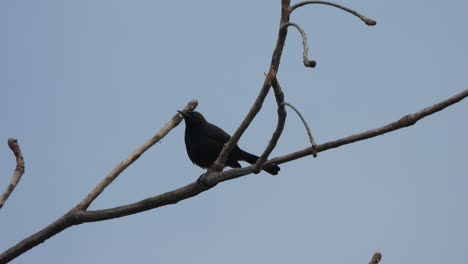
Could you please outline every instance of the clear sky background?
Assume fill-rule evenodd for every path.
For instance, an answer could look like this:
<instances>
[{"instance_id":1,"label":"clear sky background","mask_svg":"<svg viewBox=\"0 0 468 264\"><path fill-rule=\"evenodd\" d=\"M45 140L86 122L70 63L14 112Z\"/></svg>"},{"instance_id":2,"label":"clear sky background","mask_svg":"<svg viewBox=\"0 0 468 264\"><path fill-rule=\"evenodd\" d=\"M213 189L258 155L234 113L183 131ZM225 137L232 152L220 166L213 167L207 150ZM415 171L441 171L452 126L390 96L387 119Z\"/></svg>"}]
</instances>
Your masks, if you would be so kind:
<instances>
[{"instance_id":1,"label":"clear sky background","mask_svg":"<svg viewBox=\"0 0 468 264\"><path fill-rule=\"evenodd\" d=\"M200 100L198 109L210 121L233 133L255 99L269 65L276 40L280 11L280 1L132 1L4 0L0 5L0 192L8 185L15 163L6 143L8 137L17 137L25 157L26 172L17 189L0 212L0 252L52 222L75 205L122 160L153 135L192 98ZM85 224L68 229L19 257L12 263L271 263L367 263L374 252L382 251L384 263L468 263L468 100L418 122L415 126L368 140L321 153L317 159L308 157L281 165L281 174L275 178L263 173L224 183L209 191L178 204L111 221ZM290 20L301 25L309 35L311 56L317 60L317 69L303 68L301 39L295 30L290 30L278 76L288 101L298 107L309 123L319 144L383 125L438 102L468 88L468 2L463 0L437 1L433 0L391 1L359 0L340 2L377 20L377 26L369 27L351 15L327 6L308 6L295 11ZM189 162L183 141L184 124L181 124L126 171L97 199L90 209L101 209L130 203L174 189L194 181L204 171ZM276 105L271 93L261 112L240 141L240 147L259 154L267 144L276 122ZM283 155L309 146L307 136L297 116L289 110L286 128L272 156Z\"/></svg>"}]
</instances>

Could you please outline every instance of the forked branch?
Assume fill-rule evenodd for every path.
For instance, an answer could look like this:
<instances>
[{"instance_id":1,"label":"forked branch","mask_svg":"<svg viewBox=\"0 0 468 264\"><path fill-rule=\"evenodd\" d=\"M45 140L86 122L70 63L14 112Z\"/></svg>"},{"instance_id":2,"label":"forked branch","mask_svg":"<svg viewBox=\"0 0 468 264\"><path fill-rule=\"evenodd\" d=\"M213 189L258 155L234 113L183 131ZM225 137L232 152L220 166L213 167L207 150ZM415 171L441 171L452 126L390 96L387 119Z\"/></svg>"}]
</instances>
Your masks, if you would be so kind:
<instances>
[{"instance_id":1,"label":"forked branch","mask_svg":"<svg viewBox=\"0 0 468 264\"><path fill-rule=\"evenodd\" d=\"M224 146L218 157L211 167L209 171L219 172L223 169L223 165L231 151L250 124L261 109L264 101L271 87L271 80L269 76L276 76L280 64L281 58L287 35L287 29L280 26L276 45L272 57L269 71L265 79L261 89L253 105L244 119L230 139ZM290 0L282 0L281 3L282 6L281 13L280 25L289 23L290 15Z\"/></svg>"},{"instance_id":2,"label":"forked branch","mask_svg":"<svg viewBox=\"0 0 468 264\"><path fill-rule=\"evenodd\" d=\"M286 116L286 112L284 108L284 95L276 78L287 33L287 26L281 25L290 25L289 18L292 11L301 6L309 4L325 4L337 7L358 16L369 25L376 23L354 11L329 2L321 1L308 1L297 4L291 7L290 0L282 0L282 10L277 42L272 57L270 68L255 102L239 127L230 139L225 145L218 158L208 172L201 176L202 181L196 181L180 188L130 204L101 210L87 210L89 206L104 190L115 179L147 150L162 138L181 121L181 117L176 114L160 132L139 148L125 160L118 165L94 190L89 193L85 199L60 218L46 227L15 245L0 255L0 264L6 263L58 233L71 226L89 222L101 221L131 215L170 204L174 204L204 192L222 182L258 172L262 166L267 166L274 163L279 164L294 160L312 154L313 148L309 148L287 155L271 159L265 162L278 141L284 127ZM247 167L232 169L222 172L223 166L227 156L260 110L265 99L271 87L273 87L278 106L278 121L277 126L268 145L256 164ZM468 96L468 90L467 90L435 105L406 116L399 120L382 127L374 129L348 137L322 144L317 146L317 152L323 151L380 135L415 124L419 120L460 101ZM192 101L184 110L193 110L196 106L196 101ZM381 255L374 258L372 264L379 263Z\"/></svg>"},{"instance_id":3,"label":"forked branch","mask_svg":"<svg viewBox=\"0 0 468 264\"><path fill-rule=\"evenodd\" d=\"M211 188L197 181L172 191L164 193L135 203L117 207L102 210L90 211L83 211L76 214L75 220L79 223L99 221L121 217L160 207L178 202L194 196ZM455 95L448 99L417 112L407 115L399 120L382 127L369 130L368 131L340 139L317 145L317 151L322 152L334 148L381 135L406 127L413 125L418 121L462 100L468 96L468 89L463 92ZM215 186L219 183L237 178L253 173L255 169L255 165L245 167L227 170L220 173L208 173L206 178L210 186ZM312 147L296 152L284 156L277 157L267 161L264 165L285 163L312 154Z\"/></svg>"},{"instance_id":4,"label":"forked branch","mask_svg":"<svg viewBox=\"0 0 468 264\"><path fill-rule=\"evenodd\" d=\"M276 128L269 143L260 157L254 165L254 173L260 172L264 164L275 147L284 129L287 114L284 105L284 94L278 81L276 78L276 74L271 76L267 76L270 80L274 91L275 97L277 104L277 113L278 117L277 124ZM274 71L272 74L275 74Z\"/></svg>"}]
</instances>

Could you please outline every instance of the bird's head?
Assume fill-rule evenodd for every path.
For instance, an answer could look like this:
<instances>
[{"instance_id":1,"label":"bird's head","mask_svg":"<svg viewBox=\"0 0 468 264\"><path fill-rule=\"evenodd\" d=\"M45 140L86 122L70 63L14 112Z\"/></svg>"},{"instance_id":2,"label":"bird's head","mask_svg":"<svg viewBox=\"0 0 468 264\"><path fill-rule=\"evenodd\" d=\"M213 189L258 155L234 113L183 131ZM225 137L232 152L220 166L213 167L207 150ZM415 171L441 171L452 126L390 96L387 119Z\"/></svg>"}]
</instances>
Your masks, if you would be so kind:
<instances>
[{"instance_id":1,"label":"bird's head","mask_svg":"<svg viewBox=\"0 0 468 264\"><path fill-rule=\"evenodd\" d=\"M184 111L176 111L179 112L181 114L184 119L187 126L199 124L208 122L205 119L202 114L196 111L188 111L182 110Z\"/></svg>"}]
</instances>

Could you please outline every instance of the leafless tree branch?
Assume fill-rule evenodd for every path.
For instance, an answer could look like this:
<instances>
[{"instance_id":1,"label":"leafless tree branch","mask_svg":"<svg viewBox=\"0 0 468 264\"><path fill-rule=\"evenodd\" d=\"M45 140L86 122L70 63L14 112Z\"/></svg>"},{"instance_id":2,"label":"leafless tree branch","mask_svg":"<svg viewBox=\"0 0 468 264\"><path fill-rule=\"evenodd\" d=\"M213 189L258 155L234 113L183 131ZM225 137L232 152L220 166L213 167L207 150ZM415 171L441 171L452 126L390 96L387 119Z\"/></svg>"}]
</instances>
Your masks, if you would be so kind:
<instances>
[{"instance_id":1,"label":"leafless tree branch","mask_svg":"<svg viewBox=\"0 0 468 264\"><path fill-rule=\"evenodd\" d=\"M89 206L104 190L108 185L120 175L120 173L130 166L135 161L147 150L165 136L176 126L181 122L182 118L179 114L175 114L167 124L154 136L135 151L125 160L120 163L112 172L87 195L85 199L60 218L43 229L27 238L23 240L0 255L0 263L6 263L8 262L51 237L67 228L79 223L76 216L81 212L85 211ZM196 100L191 100L183 110L193 110L197 107L198 103ZM23 171L24 169L24 162L23 164ZM19 147L17 149L19 152Z\"/></svg>"},{"instance_id":2,"label":"leafless tree branch","mask_svg":"<svg viewBox=\"0 0 468 264\"><path fill-rule=\"evenodd\" d=\"M301 120L305 127L313 150L313 154L312 152L313 157L317 157L317 150L316 152L317 145L313 137L310 129L306 121L298 109L291 104L286 102L284 102L284 105L286 105L290 107L290 108L294 110Z\"/></svg>"},{"instance_id":3,"label":"leafless tree branch","mask_svg":"<svg viewBox=\"0 0 468 264\"><path fill-rule=\"evenodd\" d=\"M281 27L286 27L291 26L295 27L299 32L301 34L303 45L303 63L305 67L314 68L316 65L316 61L314 60L310 60L308 57L308 48L309 50L307 36L305 32L299 25L295 23L290 22L285 24Z\"/></svg>"},{"instance_id":4,"label":"leafless tree branch","mask_svg":"<svg viewBox=\"0 0 468 264\"><path fill-rule=\"evenodd\" d=\"M254 173L260 172L264 164L275 147L281 135L285 125L286 119L287 114L284 105L284 94L278 81L276 78L276 74L272 76L268 76L271 80L272 86L273 88L278 109L277 108L278 119L276 128L269 143L260 157L254 165Z\"/></svg>"},{"instance_id":5,"label":"leafless tree branch","mask_svg":"<svg viewBox=\"0 0 468 264\"><path fill-rule=\"evenodd\" d=\"M194 182L170 192L167 192L135 203L103 210L87 211L81 211L74 215L76 223L92 222L106 220L125 216L160 207L165 205L174 204L185 199L192 197L213 187L219 183L237 178L253 173L255 169L255 165L232 169L219 173L205 173L208 184L203 184L198 181ZM418 121L425 117L435 113L468 97L468 89L463 92L457 94L450 98L420 111L407 115L399 120L382 127L371 130L340 139L317 145L317 151L320 152L380 135L413 125ZM291 161L312 154L312 146L303 150L269 160L263 165L279 164Z\"/></svg>"},{"instance_id":6,"label":"leafless tree branch","mask_svg":"<svg viewBox=\"0 0 468 264\"><path fill-rule=\"evenodd\" d=\"M355 11L343 6L333 3L325 1L307 1L299 3L293 6L290 6L290 0L282 0L282 6L280 24L276 46L272 58L270 69L268 74L264 81L263 85L257 98L247 115L243 121L227 143L224 146L218 157L211 167L209 171L219 172L223 169L225 160L232 149L237 143L242 135L260 110L271 86L271 81L268 76L275 76L279 69L279 65L287 34L287 27L291 25L296 27L302 35L304 48L304 56L303 60L306 67L315 67L315 61L310 61L307 57L308 50L307 39L305 33L298 25L290 22L290 15L295 9L304 5L313 4L321 4L333 6L348 12L356 16L362 20L368 25L376 25L375 21L366 17Z\"/></svg>"},{"instance_id":7,"label":"leafless tree branch","mask_svg":"<svg viewBox=\"0 0 468 264\"><path fill-rule=\"evenodd\" d=\"M163 137L183 119L177 114L171 120L161 131L122 162L99 184L89 193L85 199L60 218L48 226L15 245L0 255L0 263L6 263L58 233L72 226L84 223L100 221L130 215L170 204L174 204L208 190L219 183L257 172L264 166L275 163L280 164L312 154L313 150L309 148L280 157L265 161L273 150L283 130L286 117L286 112L284 108L284 95L276 77L279 67L281 57L287 34L287 27L281 26L289 23L290 14L294 9L307 4L320 3L334 6L338 5L320 1L307 1L290 7L290 0L282 0L282 8L280 24L276 46L272 56L270 68L257 98L244 120L228 142L224 146L222 151L212 167L195 182L171 191L130 204L101 210L87 210L89 206L120 173L127 168L147 150ZM271 87L273 87L278 106L278 121L277 126L268 145L257 163L248 167L232 169L222 172L223 166L227 156L260 110L265 99ZM401 119L386 126L323 144L317 146L317 152L323 151L380 135L405 127L413 125L419 120L460 101L468 96L468 90L465 91L435 105L406 116ZM192 101L184 110L193 110L196 106L196 101ZM338 7L353 13L344 7Z\"/></svg>"},{"instance_id":8,"label":"leafless tree branch","mask_svg":"<svg viewBox=\"0 0 468 264\"><path fill-rule=\"evenodd\" d=\"M232 149L237 143L242 135L260 110L267 95L270 89L272 79L268 76L275 76L278 71L281 58L287 35L287 29L280 26L276 45L273 53L269 71L265 79L259 94L244 120L243 121L227 143L224 146L216 161L211 165L210 171L220 172L224 167L224 163ZM287 24L290 18L290 0L282 0L281 3L282 7L281 14L280 25Z\"/></svg>"},{"instance_id":9,"label":"leafless tree branch","mask_svg":"<svg viewBox=\"0 0 468 264\"><path fill-rule=\"evenodd\" d=\"M18 184L25 170L25 165L23 155L18 144L17 139L12 138L8 138L8 145L12 151L16 158L16 167L14 171L12 179L10 183L7 187L5 191L0 198L0 209L1 209L7 200Z\"/></svg>"},{"instance_id":10,"label":"leafless tree branch","mask_svg":"<svg viewBox=\"0 0 468 264\"><path fill-rule=\"evenodd\" d=\"M106 176L104 180L99 183L87 196L87 197L75 207L80 210L86 210L93 201L103 192L106 187L110 184L127 168L143 154L147 150L162 139L164 137L175 127L182 121L182 117L178 114L175 114L169 122L155 135L149 140L132 153L127 159L123 161L113 170ZM183 110L188 110L192 111L197 107L198 103L196 100L191 100Z\"/></svg>"},{"instance_id":11,"label":"leafless tree branch","mask_svg":"<svg viewBox=\"0 0 468 264\"><path fill-rule=\"evenodd\" d=\"M349 144L374 137L406 127L412 126L418 121L426 117L442 110L447 107L459 102L468 96L468 89L430 107L428 107L412 114L409 114L396 121L384 126L370 130L337 140L328 142L323 144L317 145L317 152L319 152ZM283 156L272 159L266 162L264 166L271 164L280 164L312 154L312 147L310 147L284 156Z\"/></svg>"},{"instance_id":12,"label":"leafless tree branch","mask_svg":"<svg viewBox=\"0 0 468 264\"><path fill-rule=\"evenodd\" d=\"M324 1L304 1L291 6L291 12L300 7L303 6L311 4L319 4L332 6L340 9L352 14L360 19L367 25L371 26L376 25L376 21L369 18L359 13L358 12L346 7L332 2Z\"/></svg>"}]
</instances>

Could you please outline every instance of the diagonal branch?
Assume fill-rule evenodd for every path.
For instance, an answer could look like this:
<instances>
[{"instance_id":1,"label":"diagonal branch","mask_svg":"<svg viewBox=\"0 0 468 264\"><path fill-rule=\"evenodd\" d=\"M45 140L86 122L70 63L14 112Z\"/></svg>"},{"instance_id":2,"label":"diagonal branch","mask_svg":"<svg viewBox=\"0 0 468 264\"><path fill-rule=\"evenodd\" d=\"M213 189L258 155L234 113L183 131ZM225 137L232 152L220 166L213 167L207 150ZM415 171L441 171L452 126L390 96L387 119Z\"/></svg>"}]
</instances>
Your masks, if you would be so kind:
<instances>
[{"instance_id":1,"label":"diagonal branch","mask_svg":"<svg viewBox=\"0 0 468 264\"><path fill-rule=\"evenodd\" d=\"M18 139L10 138L8 140L8 145L12 151L16 158L16 166L12 179L10 183L7 187L5 191L0 198L0 209L2 208L6 201L14 190L19 182L25 170L25 165L23 156L18 143L17 140Z\"/></svg>"},{"instance_id":2,"label":"diagonal branch","mask_svg":"<svg viewBox=\"0 0 468 264\"><path fill-rule=\"evenodd\" d=\"M287 27L280 26L289 23L290 14L294 9L307 4L320 3L335 6L338 5L322 1L309 1L290 6L290 0L282 0L282 8L280 24L276 46L273 53L269 71L257 98L244 120L228 142L224 146L222 151L210 170L202 176L205 181L197 181L172 191L148 198L138 202L113 208L90 211L86 210L89 206L119 174L130 165L181 121L180 115L175 115L167 125L159 133L137 150L126 160L121 163L79 204L53 223L15 245L0 255L0 263L5 263L11 260L71 226L89 222L101 221L130 215L167 205L174 204L204 192L222 182L244 176L255 172L260 165L255 164L247 167L221 172L227 156L261 108L266 96L273 85L276 98L281 101L281 90L275 76L278 71L281 57L287 34ZM401 119L386 126L341 139L322 144L317 146L317 152L323 151L387 133L404 127L411 126L421 119L460 101L468 96L468 90L467 90L431 107L406 116ZM312 148L309 148L284 156L271 159L262 165L266 166L276 163L283 163L303 157L312 153ZM262 155L265 160L270 153L281 133L281 115L271 142ZM196 102L192 102L192 109L196 107ZM365 23L372 24L372 20Z\"/></svg>"},{"instance_id":3,"label":"diagonal branch","mask_svg":"<svg viewBox=\"0 0 468 264\"><path fill-rule=\"evenodd\" d=\"M430 107L428 107L412 114L409 114L396 121L381 127L373 129L347 137L333 141L328 142L323 144L317 145L317 152L321 152L330 149L335 148L381 135L406 127L412 126L418 121L426 117L442 110L449 106L455 104L468 97L468 89ZM310 147L305 149L283 156L272 159L265 163L264 167L270 164L279 164L298 159L313 153L312 147Z\"/></svg>"},{"instance_id":4,"label":"diagonal branch","mask_svg":"<svg viewBox=\"0 0 468 264\"><path fill-rule=\"evenodd\" d=\"M155 135L148 141L141 146L130 155L127 159L123 161L106 176L104 180L99 183L87 196L87 197L76 206L77 209L82 210L86 210L89 206L104 190L111 183L127 168L143 154L147 150L152 146L158 142L164 137L176 126L182 121L182 116L181 118L179 114L175 114L169 122ZM193 110L197 107L198 103L196 100L191 100L183 110Z\"/></svg>"},{"instance_id":5,"label":"diagonal branch","mask_svg":"<svg viewBox=\"0 0 468 264\"><path fill-rule=\"evenodd\" d=\"M361 14L356 11L341 5L332 2L324 1L304 1L291 6L291 12L300 7L303 6L311 4L319 4L332 6L345 11L351 14L352 14L360 19L367 25L371 26L376 25L376 21L365 16Z\"/></svg>"},{"instance_id":6,"label":"diagonal branch","mask_svg":"<svg viewBox=\"0 0 468 264\"><path fill-rule=\"evenodd\" d=\"M203 174L208 176L206 181L213 185L207 186L198 181L172 191L168 192L131 204L108 209L92 211L88 211L73 209L50 225L20 242L0 255L0 263L6 263L58 233L71 226L89 222L101 221L125 216L176 203L194 196L207 190L219 183L237 178L253 173L255 165L242 168L228 170L218 174L210 174L210 172ZM455 95L450 98L432 106L412 114L407 115L399 120L382 127L374 129L348 137L325 143L317 146L317 151L319 152L349 144L387 133L396 130L413 125L418 121L422 119L462 100L468 96L468 90ZM266 162L264 165L285 163L311 154L313 148L308 148L285 156L274 158Z\"/></svg>"},{"instance_id":7,"label":"diagonal branch","mask_svg":"<svg viewBox=\"0 0 468 264\"><path fill-rule=\"evenodd\" d=\"M135 161L147 150L152 146L159 141L183 120L178 114L175 114L167 124L155 135L148 141L131 154L127 159L123 161L100 183L90 192L84 200L64 215L46 227L27 238L23 240L0 255L0 264L6 263L48 239L49 238L74 225L84 223L78 221L78 216L81 212L85 212L89 206L104 190L108 185L120 175L120 173L130 166ZM193 110L197 107L198 103L196 100L191 100L183 110ZM190 190L186 193L192 193Z\"/></svg>"},{"instance_id":8,"label":"diagonal branch","mask_svg":"<svg viewBox=\"0 0 468 264\"><path fill-rule=\"evenodd\" d=\"M276 128L269 143L260 157L254 165L254 173L260 172L264 164L275 147L284 129L287 114L284 105L284 94L278 81L275 75L271 76L267 76L271 79L273 89L275 94L275 98L277 103L278 109L277 108L278 119Z\"/></svg>"},{"instance_id":9,"label":"diagonal branch","mask_svg":"<svg viewBox=\"0 0 468 264\"><path fill-rule=\"evenodd\" d=\"M211 186L206 186L197 181L175 190L158 195L135 203L103 210L87 211L79 212L76 217L78 223L99 221L121 217L160 207L166 205L173 204L196 195L209 189L219 183L237 178L253 173L256 165L254 165L241 168L231 169L218 174L204 174L208 175L207 180ZM467 90L439 103L412 114L407 115L399 120L391 123L383 127L374 129L348 137L325 143L317 146L317 151L320 152L335 148L380 135L396 130L413 125L418 121L424 118L460 101L468 96L468 90ZM269 160L263 165L279 164L288 162L312 154L312 146L307 149Z\"/></svg>"},{"instance_id":10,"label":"diagonal branch","mask_svg":"<svg viewBox=\"0 0 468 264\"><path fill-rule=\"evenodd\" d=\"M257 114L261 109L263 103L271 87L271 79L267 76L275 76L278 71L281 58L287 35L287 28L283 28L281 25L289 23L290 13L290 0L282 0L282 6L280 24L277 41L272 57L270 68L257 98L243 121L227 143L224 146L218 157L211 167L210 171L218 172L222 171L225 160L226 161L227 157Z\"/></svg>"}]
</instances>

